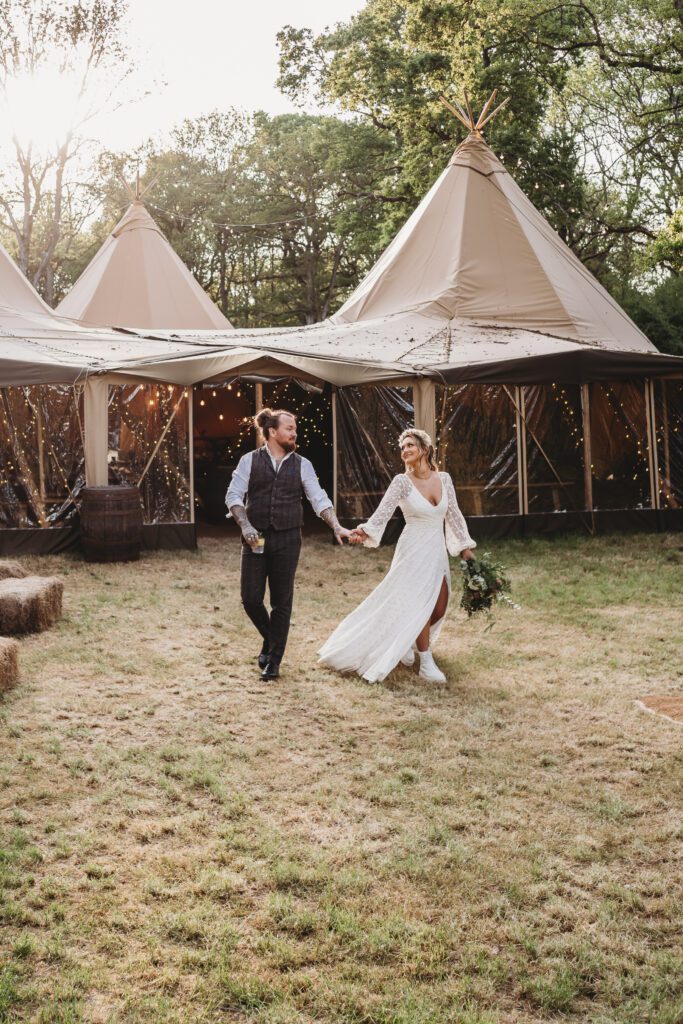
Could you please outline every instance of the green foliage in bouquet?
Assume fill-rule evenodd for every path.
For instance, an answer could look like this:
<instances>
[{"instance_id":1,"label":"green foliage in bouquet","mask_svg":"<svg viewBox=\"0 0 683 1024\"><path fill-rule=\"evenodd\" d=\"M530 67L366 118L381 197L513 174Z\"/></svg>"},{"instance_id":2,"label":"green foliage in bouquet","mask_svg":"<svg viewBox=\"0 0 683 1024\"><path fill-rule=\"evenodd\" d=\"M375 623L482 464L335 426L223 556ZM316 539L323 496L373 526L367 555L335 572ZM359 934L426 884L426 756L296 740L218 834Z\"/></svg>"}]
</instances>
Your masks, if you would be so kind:
<instances>
[{"instance_id":1,"label":"green foliage in bouquet","mask_svg":"<svg viewBox=\"0 0 683 1024\"><path fill-rule=\"evenodd\" d=\"M506 604L515 609L519 607L510 599L511 586L505 567L492 559L488 552L477 558L459 560L463 579L463 592L460 604L470 617L482 611L490 612L494 604Z\"/></svg>"}]
</instances>

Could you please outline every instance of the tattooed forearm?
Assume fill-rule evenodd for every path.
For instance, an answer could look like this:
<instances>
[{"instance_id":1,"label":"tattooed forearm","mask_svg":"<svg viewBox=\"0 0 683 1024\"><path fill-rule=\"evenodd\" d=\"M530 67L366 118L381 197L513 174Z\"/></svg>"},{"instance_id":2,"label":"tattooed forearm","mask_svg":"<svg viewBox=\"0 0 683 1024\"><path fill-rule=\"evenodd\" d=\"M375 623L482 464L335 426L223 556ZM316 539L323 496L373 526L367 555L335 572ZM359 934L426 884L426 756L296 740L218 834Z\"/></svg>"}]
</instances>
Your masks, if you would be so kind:
<instances>
[{"instance_id":1,"label":"tattooed forearm","mask_svg":"<svg viewBox=\"0 0 683 1024\"><path fill-rule=\"evenodd\" d=\"M337 518L333 507L329 506L320 513L320 518L337 534L342 528Z\"/></svg>"},{"instance_id":2,"label":"tattooed forearm","mask_svg":"<svg viewBox=\"0 0 683 1024\"><path fill-rule=\"evenodd\" d=\"M244 537L248 543L251 538L256 539L257 532L248 519L245 508L240 505L233 505L229 510L233 518L240 528Z\"/></svg>"}]
</instances>

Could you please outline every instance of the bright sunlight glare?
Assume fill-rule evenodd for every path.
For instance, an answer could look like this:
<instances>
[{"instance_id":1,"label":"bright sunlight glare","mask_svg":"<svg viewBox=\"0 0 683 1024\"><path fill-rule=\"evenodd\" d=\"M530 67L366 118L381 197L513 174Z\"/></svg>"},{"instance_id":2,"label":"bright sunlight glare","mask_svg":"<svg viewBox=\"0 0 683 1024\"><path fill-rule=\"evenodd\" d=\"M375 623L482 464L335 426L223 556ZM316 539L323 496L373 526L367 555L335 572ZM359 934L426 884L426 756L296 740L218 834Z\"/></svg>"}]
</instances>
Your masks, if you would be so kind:
<instances>
[{"instance_id":1,"label":"bright sunlight glare","mask_svg":"<svg viewBox=\"0 0 683 1024\"><path fill-rule=\"evenodd\" d=\"M4 131L16 139L24 150L30 148L39 151L50 151L60 144L80 119L79 79L73 72L65 71L56 66L44 65L35 73L24 72L6 80L0 96L0 117Z\"/></svg>"}]
</instances>

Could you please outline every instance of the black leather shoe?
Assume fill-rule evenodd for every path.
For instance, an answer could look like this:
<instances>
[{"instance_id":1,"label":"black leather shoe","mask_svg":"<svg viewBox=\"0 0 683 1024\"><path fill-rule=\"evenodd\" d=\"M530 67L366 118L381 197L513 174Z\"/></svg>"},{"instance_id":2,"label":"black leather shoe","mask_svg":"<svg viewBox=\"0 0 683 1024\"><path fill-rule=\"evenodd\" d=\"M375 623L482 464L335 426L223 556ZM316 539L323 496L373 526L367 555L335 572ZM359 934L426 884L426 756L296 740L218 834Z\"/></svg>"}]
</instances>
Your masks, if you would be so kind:
<instances>
[{"instance_id":1,"label":"black leather shoe","mask_svg":"<svg viewBox=\"0 0 683 1024\"><path fill-rule=\"evenodd\" d=\"M258 662L259 668L264 669L268 661L268 645L264 641L261 651L258 656Z\"/></svg>"},{"instance_id":2,"label":"black leather shoe","mask_svg":"<svg viewBox=\"0 0 683 1024\"><path fill-rule=\"evenodd\" d=\"M269 658L261 674L261 679L265 681L273 680L279 678L279 664L275 661Z\"/></svg>"}]
</instances>

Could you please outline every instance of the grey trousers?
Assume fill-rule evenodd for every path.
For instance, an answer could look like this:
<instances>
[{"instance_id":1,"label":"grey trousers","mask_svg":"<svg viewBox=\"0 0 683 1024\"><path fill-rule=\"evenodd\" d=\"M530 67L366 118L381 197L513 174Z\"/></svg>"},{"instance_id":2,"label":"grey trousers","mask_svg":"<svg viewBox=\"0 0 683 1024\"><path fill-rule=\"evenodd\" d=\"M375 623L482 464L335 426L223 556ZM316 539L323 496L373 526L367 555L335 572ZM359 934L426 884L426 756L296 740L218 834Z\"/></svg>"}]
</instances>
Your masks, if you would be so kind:
<instances>
[{"instance_id":1,"label":"grey trousers","mask_svg":"<svg viewBox=\"0 0 683 1024\"><path fill-rule=\"evenodd\" d=\"M290 623L293 600L294 581L301 548L301 528L278 531L270 529L264 531L265 547L262 554L255 554L243 541L241 559L241 598L245 611L263 638L269 658L279 664L286 646ZM269 614L264 602L267 582L271 609Z\"/></svg>"}]
</instances>

